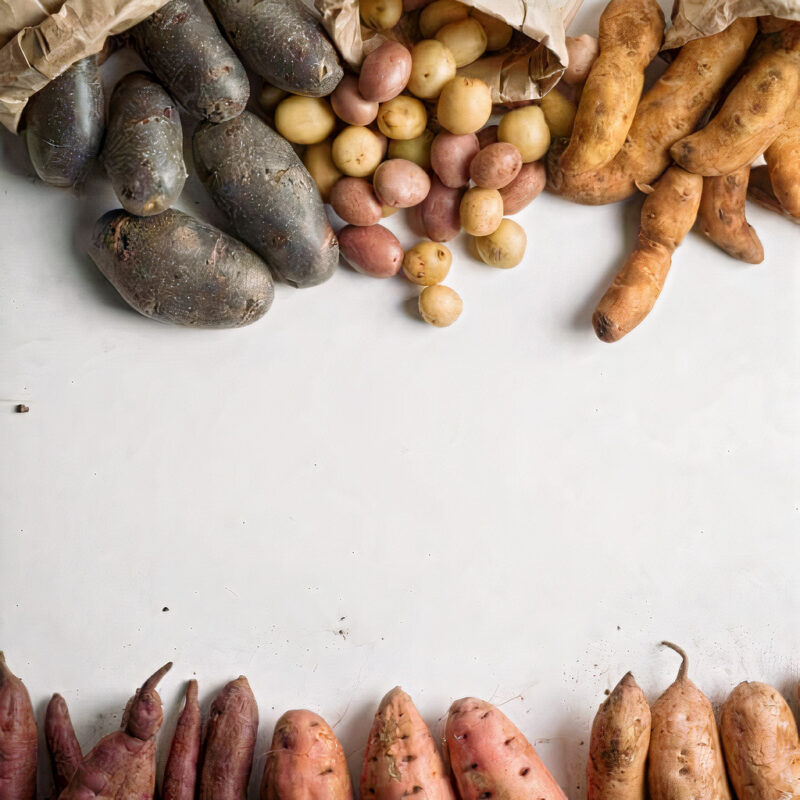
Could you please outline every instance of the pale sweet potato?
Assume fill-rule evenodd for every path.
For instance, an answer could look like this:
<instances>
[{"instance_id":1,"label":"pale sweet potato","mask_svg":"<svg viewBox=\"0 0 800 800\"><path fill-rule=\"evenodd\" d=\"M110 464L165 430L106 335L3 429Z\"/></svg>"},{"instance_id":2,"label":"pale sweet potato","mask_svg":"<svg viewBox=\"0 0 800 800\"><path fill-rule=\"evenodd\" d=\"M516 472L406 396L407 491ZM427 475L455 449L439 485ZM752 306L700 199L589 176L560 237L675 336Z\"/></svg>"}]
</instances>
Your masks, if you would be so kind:
<instances>
[{"instance_id":1,"label":"pale sweet potato","mask_svg":"<svg viewBox=\"0 0 800 800\"><path fill-rule=\"evenodd\" d=\"M37 746L37 730L34 713L29 695L23 682L11 672L6 663L4 655L0 650L0 800L35 800L36 792Z\"/></svg>"},{"instance_id":2,"label":"pale sweet potato","mask_svg":"<svg viewBox=\"0 0 800 800\"><path fill-rule=\"evenodd\" d=\"M196 680L190 680L187 686L184 707L178 719L165 768L161 796L162 800L194 800L202 733L201 711L198 701L198 685Z\"/></svg>"},{"instance_id":3,"label":"pale sweet potato","mask_svg":"<svg viewBox=\"0 0 800 800\"><path fill-rule=\"evenodd\" d=\"M789 215L800 219L800 96L787 113L777 137L763 154L768 168L773 189L776 197Z\"/></svg>"},{"instance_id":4,"label":"pale sweet potato","mask_svg":"<svg viewBox=\"0 0 800 800\"><path fill-rule=\"evenodd\" d=\"M766 165L751 168L748 186L748 198L765 209L781 215L790 221L800 225L800 217L793 216L782 206L776 197Z\"/></svg>"},{"instance_id":5,"label":"pale sweet potato","mask_svg":"<svg viewBox=\"0 0 800 800\"><path fill-rule=\"evenodd\" d=\"M83 758L82 752L74 730L65 699L59 694L54 694L48 704L45 715L44 733L50 759L54 785L54 796L58 797L70 781L79 767Z\"/></svg>"}]
</instances>

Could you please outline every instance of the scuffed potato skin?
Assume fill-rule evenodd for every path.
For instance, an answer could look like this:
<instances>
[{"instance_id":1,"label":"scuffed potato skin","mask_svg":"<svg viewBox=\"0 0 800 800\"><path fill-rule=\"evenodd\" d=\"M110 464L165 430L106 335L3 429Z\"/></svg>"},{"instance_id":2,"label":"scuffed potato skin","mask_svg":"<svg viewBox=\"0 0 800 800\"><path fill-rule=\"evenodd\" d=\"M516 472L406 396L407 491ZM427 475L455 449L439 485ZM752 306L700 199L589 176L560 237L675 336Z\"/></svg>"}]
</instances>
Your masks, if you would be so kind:
<instances>
[{"instance_id":1,"label":"scuffed potato skin","mask_svg":"<svg viewBox=\"0 0 800 800\"><path fill-rule=\"evenodd\" d=\"M37 729L34 712L28 692L24 684L7 666L3 652L0 650L0 800L36 800L37 744Z\"/></svg>"}]
</instances>

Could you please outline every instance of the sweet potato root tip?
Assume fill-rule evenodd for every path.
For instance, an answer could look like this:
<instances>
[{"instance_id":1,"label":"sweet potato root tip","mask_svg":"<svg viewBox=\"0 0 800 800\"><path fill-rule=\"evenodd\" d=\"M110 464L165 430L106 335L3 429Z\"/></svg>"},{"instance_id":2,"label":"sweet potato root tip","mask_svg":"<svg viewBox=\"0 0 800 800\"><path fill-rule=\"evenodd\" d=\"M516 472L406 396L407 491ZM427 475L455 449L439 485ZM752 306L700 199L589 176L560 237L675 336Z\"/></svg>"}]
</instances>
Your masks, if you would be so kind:
<instances>
[{"instance_id":1,"label":"sweet potato root tip","mask_svg":"<svg viewBox=\"0 0 800 800\"><path fill-rule=\"evenodd\" d=\"M187 684L184 707L178 719L164 772L162 792L162 800L194 800L202 731L201 713L198 701L198 682L192 678Z\"/></svg>"},{"instance_id":2,"label":"sweet potato root tip","mask_svg":"<svg viewBox=\"0 0 800 800\"><path fill-rule=\"evenodd\" d=\"M45 738L50 758L56 798L69 783L79 767L83 758L80 746L74 731L66 702L62 696L56 693L52 697L48 704L45 716Z\"/></svg>"},{"instance_id":3,"label":"sweet potato root tip","mask_svg":"<svg viewBox=\"0 0 800 800\"><path fill-rule=\"evenodd\" d=\"M135 738L143 740L147 740L156 733L162 722L162 707L160 698L156 690L156 686L172 666L172 662L168 662L147 679L136 693L129 705L123 718L123 725L126 732Z\"/></svg>"},{"instance_id":4,"label":"sweet potato root tip","mask_svg":"<svg viewBox=\"0 0 800 800\"><path fill-rule=\"evenodd\" d=\"M671 649L677 653L682 659L676 679L676 681L683 681L687 679L688 669L688 656L682 648L672 642L666 641L662 641L660 644Z\"/></svg>"}]
</instances>

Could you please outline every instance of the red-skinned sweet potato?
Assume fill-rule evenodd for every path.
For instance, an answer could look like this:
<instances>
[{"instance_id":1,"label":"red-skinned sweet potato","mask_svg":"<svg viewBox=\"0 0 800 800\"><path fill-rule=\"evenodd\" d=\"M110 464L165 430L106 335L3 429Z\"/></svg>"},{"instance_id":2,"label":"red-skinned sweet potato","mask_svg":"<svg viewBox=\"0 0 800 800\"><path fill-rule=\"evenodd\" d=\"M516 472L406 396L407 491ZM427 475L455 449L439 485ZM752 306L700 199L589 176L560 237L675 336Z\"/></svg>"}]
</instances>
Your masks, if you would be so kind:
<instances>
[{"instance_id":1,"label":"red-skinned sweet potato","mask_svg":"<svg viewBox=\"0 0 800 800\"><path fill-rule=\"evenodd\" d=\"M67 786L81 764L83 757L81 749L74 730L65 699L59 694L54 694L49 702L46 710L44 732L51 763L51 767L54 783L54 794L57 798Z\"/></svg>"},{"instance_id":2,"label":"red-skinned sweet potato","mask_svg":"<svg viewBox=\"0 0 800 800\"><path fill-rule=\"evenodd\" d=\"M28 692L22 681L12 673L6 664L4 654L0 650L0 800L34 800L36 793L37 743L37 731L34 713Z\"/></svg>"},{"instance_id":3,"label":"red-skinned sweet potato","mask_svg":"<svg viewBox=\"0 0 800 800\"><path fill-rule=\"evenodd\" d=\"M202 724L200 707L198 701L198 685L196 680L190 680L187 687L184 707L179 717L173 737L165 769L161 795L163 800L194 800L202 733Z\"/></svg>"}]
</instances>

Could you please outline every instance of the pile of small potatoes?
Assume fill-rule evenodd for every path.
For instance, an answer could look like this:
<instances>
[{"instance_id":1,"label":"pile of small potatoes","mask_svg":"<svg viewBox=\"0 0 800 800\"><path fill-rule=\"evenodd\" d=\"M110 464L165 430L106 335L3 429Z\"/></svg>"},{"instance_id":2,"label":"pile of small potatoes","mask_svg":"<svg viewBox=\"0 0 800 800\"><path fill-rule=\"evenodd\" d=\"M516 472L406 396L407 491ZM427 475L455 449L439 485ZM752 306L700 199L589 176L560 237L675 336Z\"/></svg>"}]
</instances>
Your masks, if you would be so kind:
<instances>
[{"instance_id":1,"label":"pile of small potatoes","mask_svg":"<svg viewBox=\"0 0 800 800\"><path fill-rule=\"evenodd\" d=\"M505 269L517 266L523 259L527 241L525 230L511 218L539 195L547 182L542 160L553 136L569 135L576 106L562 94L550 92L544 101L507 110L496 125L487 126L495 108L486 82L457 72L488 53L506 48L514 32L508 24L454 0L405 0L406 10L422 7L419 17L420 39L410 48L388 37L366 55L359 75L347 74L329 97L294 96L266 84L260 96L260 106L273 117L275 129L301 151L304 164L319 187L323 199L346 224L338 233L342 255L357 272L384 279L402 273L409 281L423 287L419 300L420 316L427 322L440 328L452 324L462 312L461 297L443 283L451 270L452 254L445 244L464 230L470 237L470 252L487 265ZM401 22L404 0L360 0L361 23L375 31L386 31ZM407 209L409 226L423 239L405 253L397 237L380 222L400 209Z\"/></svg>"}]
</instances>

